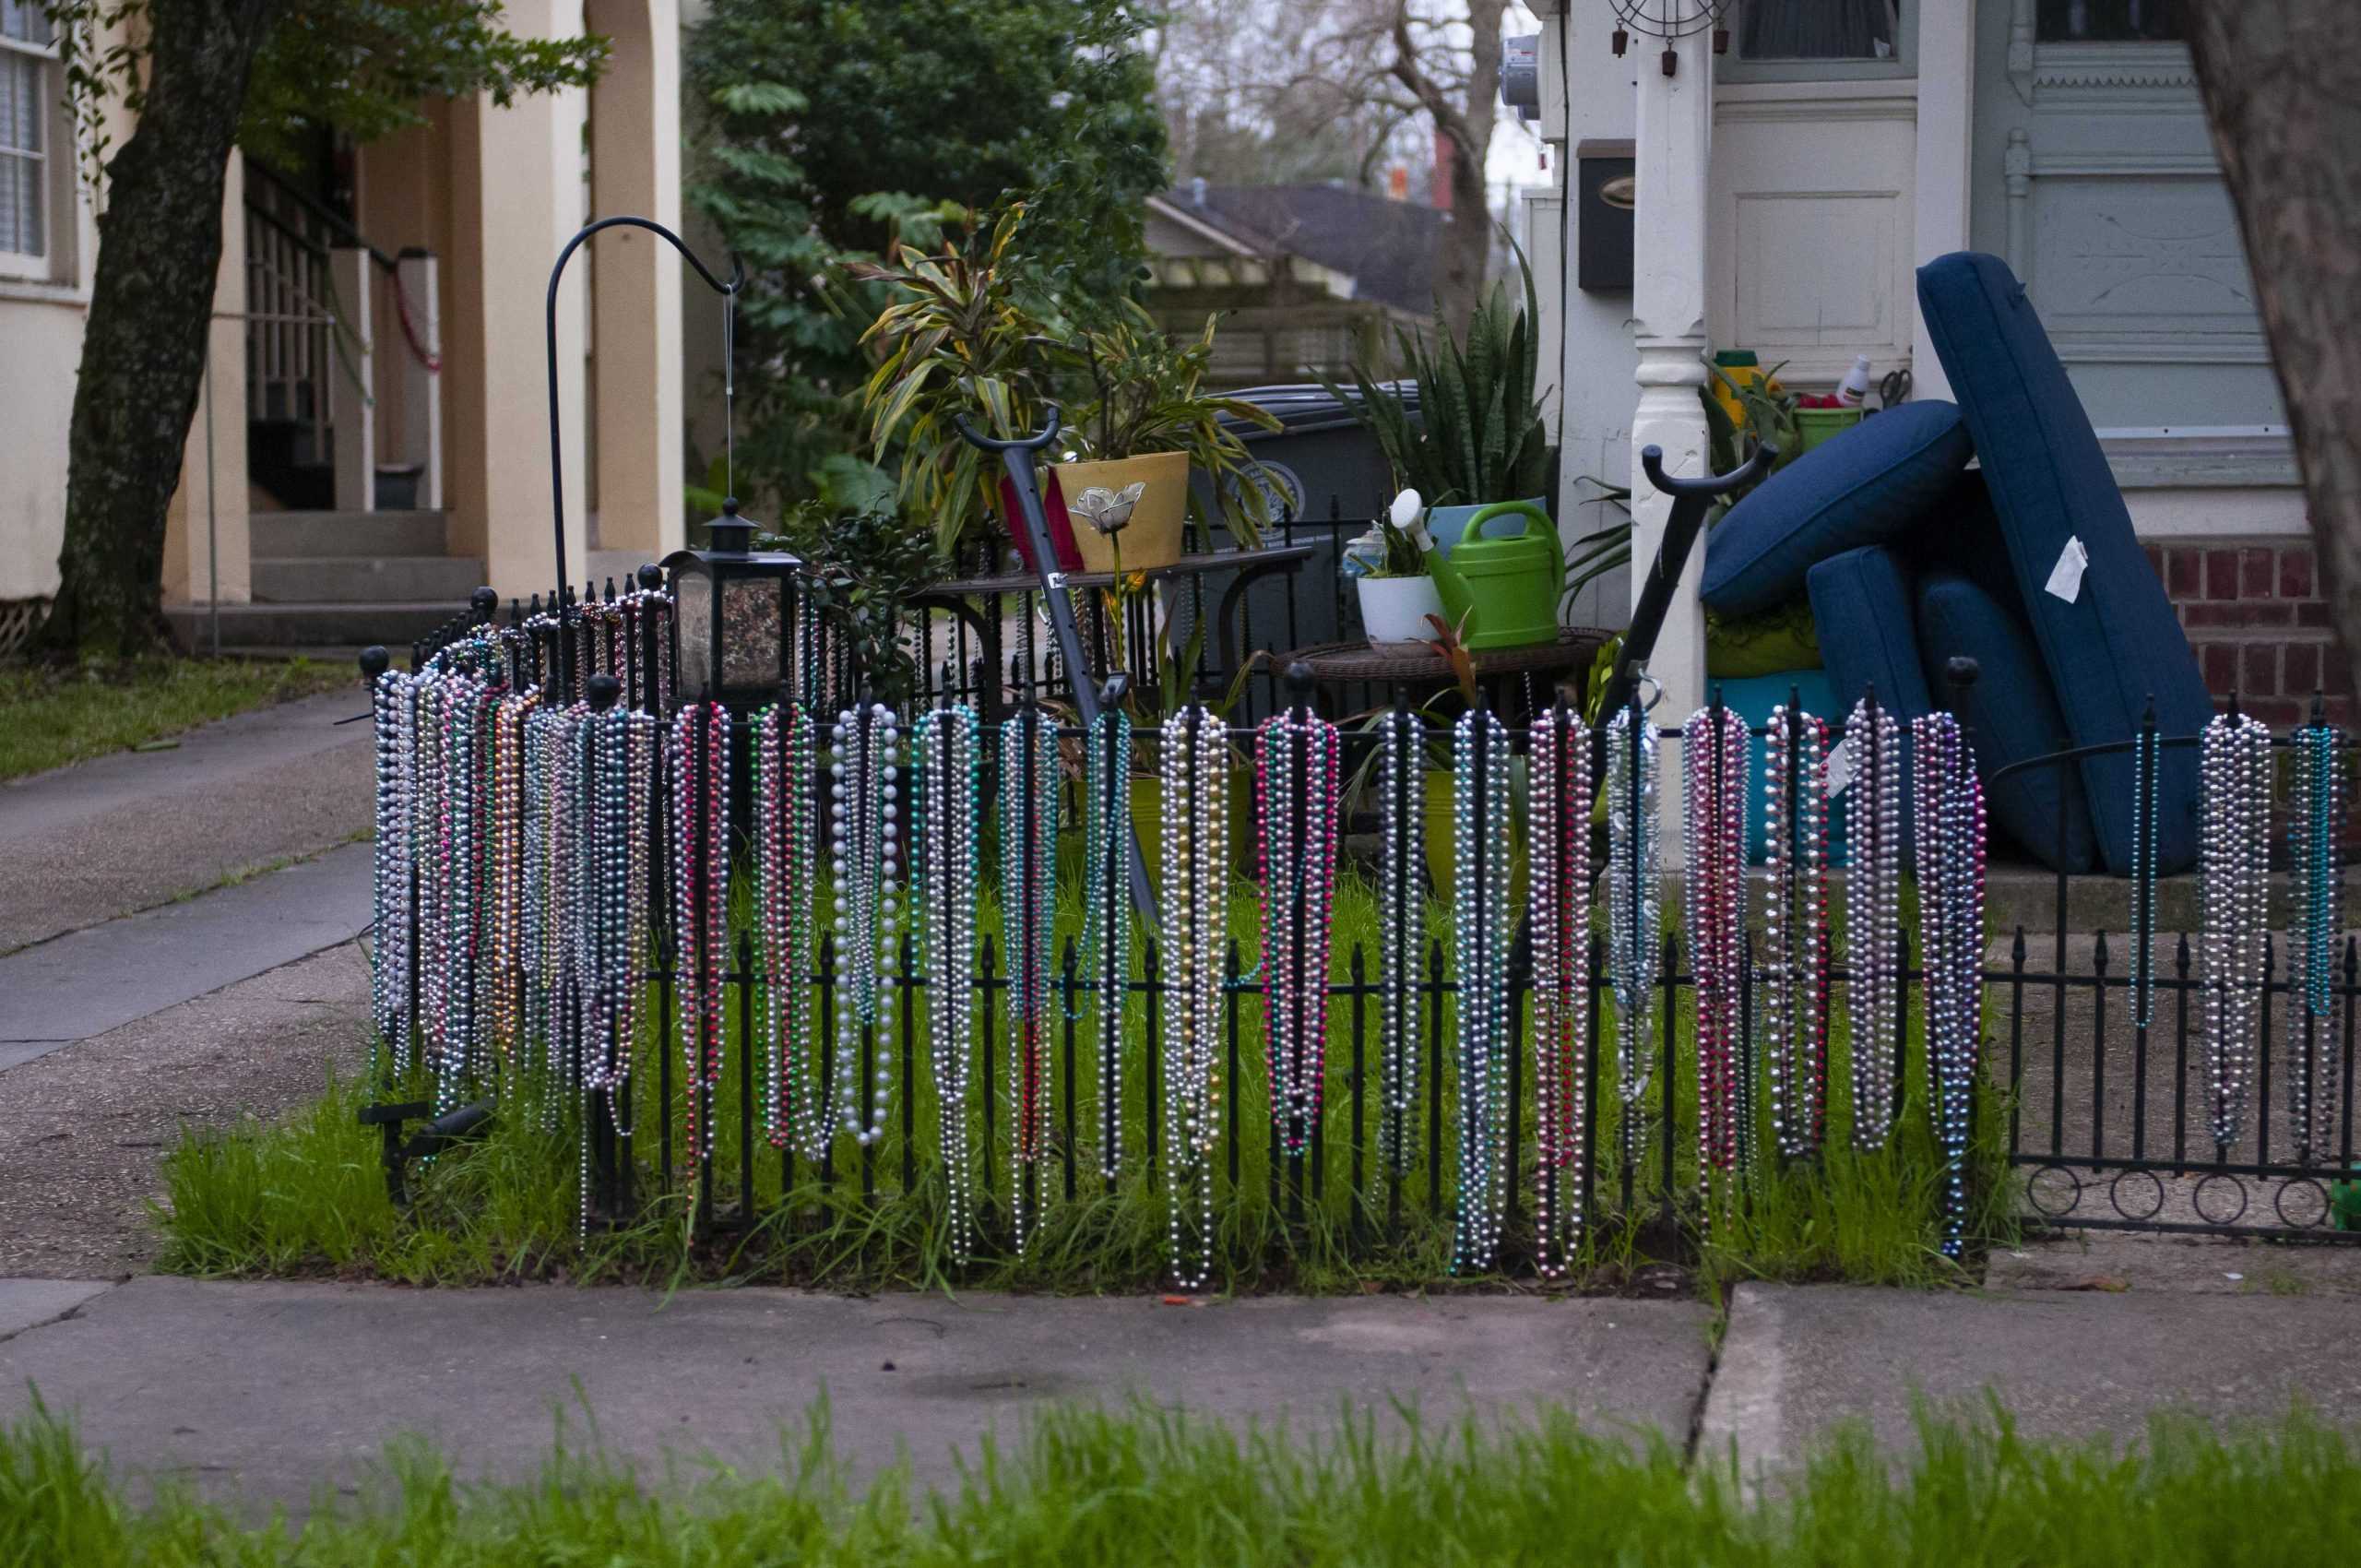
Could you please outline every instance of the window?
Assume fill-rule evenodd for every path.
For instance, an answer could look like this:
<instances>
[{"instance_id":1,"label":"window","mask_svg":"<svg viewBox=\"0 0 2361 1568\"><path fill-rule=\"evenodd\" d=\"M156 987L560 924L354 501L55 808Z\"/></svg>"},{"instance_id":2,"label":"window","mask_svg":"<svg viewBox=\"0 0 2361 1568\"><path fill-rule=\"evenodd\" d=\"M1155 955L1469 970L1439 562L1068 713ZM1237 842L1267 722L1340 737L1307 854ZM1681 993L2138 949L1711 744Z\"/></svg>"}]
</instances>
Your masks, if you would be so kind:
<instances>
[{"instance_id":1,"label":"window","mask_svg":"<svg viewBox=\"0 0 2361 1568\"><path fill-rule=\"evenodd\" d=\"M54 153L56 109L62 93L57 53L50 23L36 0L0 0L0 267L23 271L29 262L46 274L53 248L53 189L59 176Z\"/></svg>"},{"instance_id":2,"label":"window","mask_svg":"<svg viewBox=\"0 0 2361 1568\"><path fill-rule=\"evenodd\" d=\"M2182 0L2039 0L2036 17L2036 41L2042 42L2156 42L2183 41L2186 37Z\"/></svg>"},{"instance_id":3,"label":"window","mask_svg":"<svg viewBox=\"0 0 2361 1568\"><path fill-rule=\"evenodd\" d=\"M1885 60L1896 57L1900 38L1899 0L1748 0L1739 14L1737 42L1739 58L1750 61L1845 60Z\"/></svg>"}]
</instances>

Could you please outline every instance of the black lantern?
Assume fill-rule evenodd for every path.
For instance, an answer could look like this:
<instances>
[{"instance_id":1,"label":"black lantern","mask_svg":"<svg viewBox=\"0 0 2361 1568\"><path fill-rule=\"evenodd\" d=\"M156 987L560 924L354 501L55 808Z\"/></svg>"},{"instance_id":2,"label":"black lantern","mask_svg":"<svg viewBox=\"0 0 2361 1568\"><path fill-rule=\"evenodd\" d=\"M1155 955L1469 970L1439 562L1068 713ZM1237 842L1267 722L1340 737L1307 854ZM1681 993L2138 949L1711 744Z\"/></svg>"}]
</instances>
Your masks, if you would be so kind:
<instances>
[{"instance_id":1,"label":"black lantern","mask_svg":"<svg viewBox=\"0 0 2361 1568\"><path fill-rule=\"evenodd\" d=\"M710 548L675 552L660 564L670 576L674 607L675 687L682 702L718 701L742 712L788 695L796 642L801 559L782 552L755 552L751 548L757 526L740 517L735 497L724 500L722 516L710 524Z\"/></svg>"}]
</instances>

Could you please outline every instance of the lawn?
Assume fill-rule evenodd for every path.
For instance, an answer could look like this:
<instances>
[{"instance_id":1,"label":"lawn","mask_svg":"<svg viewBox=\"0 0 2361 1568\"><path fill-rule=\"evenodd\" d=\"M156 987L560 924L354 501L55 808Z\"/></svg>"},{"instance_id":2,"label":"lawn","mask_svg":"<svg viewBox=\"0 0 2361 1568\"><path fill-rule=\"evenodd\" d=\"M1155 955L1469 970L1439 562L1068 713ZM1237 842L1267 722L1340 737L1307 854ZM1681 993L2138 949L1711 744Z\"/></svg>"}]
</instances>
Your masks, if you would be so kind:
<instances>
[{"instance_id":1,"label":"lawn","mask_svg":"<svg viewBox=\"0 0 2361 1568\"><path fill-rule=\"evenodd\" d=\"M2303 1416L2225 1435L2189 1420L2160 1420L2119 1448L2027 1441L1997 1410L1964 1420L1922 1415L1916 1452L1888 1460L1856 1431L1816 1445L1792 1485L1745 1488L1726 1455L1689 1461L1665 1441L1586 1430L1555 1410L1504 1427L1348 1419L1330 1435L1225 1427L1157 1408L1052 1410L1007 1443L972 1455L955 1485L922 1490L898 1467L857 1484L836 1459L824 1408L782 1439L778 1471L748 1475L688 1460L654 1485L597 1450L558 1448L538 1479L519 1484L463 1483L430 1446L397 1446L357 1501L324 1491L303 1523L246 1524L166 1482L160 1497L134 1505L122 1480L85 1455L69 1425L39 1412L0 1431L0 1562L157 1568L310 1563L509 1568L554 1564L1411 1564L1520 1562L1782 1565L2176 1565L2308 1562L2361 1530L2361 1456L2340 1432Z\"/></svg>"},{"instance_id":2,"label":"lawn","mask_svg":"<svg viewBox=\"0 0 2361 1568\"><path fill-rule=\"evenodd\" d=\"M286 660L160 657L134 661L89 662L66 671L15 662L0 664L0 780L10 779L124 750L156 743L213 720L248 710L349 685L356 693L356 712L361 710L359 678L352 669L300 659Z\"/></svg>"},{"instance_id":3,"label":"lawn","mask_svg":"<svg viewBox=\"0 0 2361 1568\"><path fill-rule=\"evenodd\" d=\"M356 1121L369 1099L433 1098L423 1077L387 1091L348 1080L289 1120L189 1131L166 1157L159 1268L199 1276L381 1277L419 1284L474 1284L531 1278L784 1283L842 1289L970 1288L1075 1291L1157 1289L1167 1276L1167 1193L1145 1172L1146 1008L1135 1001L1128 1016L1123 1178L1107 1192L1086 1146L1079 1152L1075 1198L1064 1199L1060 1160L1043 1166L1043 1221L1022 1257L991 1241L1007 1237L1006 1028L997 1025L1003 1120L989 1141L980 1110L970 1131L991 1170L984 1250L964 1268L951 1263L925 1054L917 1052L915 1184L904 1191L901 1118L872 1151L868 1184L849 1139L838 1140L832 1181L753 1135L752 1215L736 1215L746 1153L739 1138L740 1071L734 1027L718 1102L711 1209L694 1182L676 1179L659 1193L658 1115L669 1109L678 1158L682 1104L656 1105L659 1055L678 1056L650 997L637 1047L635 1181L644 1204L634 1223L579 1235L577 1112L547 1098L537 1073L504 1073L488 1135L413 1170L411 1208L397 1208L385 1191L376 1131ZM1642 1103L1652 1131L1627 1197L1616 1150L1619 1107L1612 1092L1597 1096L1594 1213L1565 1289L1616 1291L1662 1280L1659 1265L1679 1264L1705 1293L1745 1277L1926 1286L1975 1277L1940 1254L1937 1208L1944 1167L1928 1129L1916 1010L1903 1121L1886 1149L1857 1152L1845 1141L1850 1109L1842 1000L1834 1016L1828 1146L1817 1158L1785 1161L1769 1153L1742 1195L1723 1184L1709 1212L1697 1194L1693 1009L1685 992L1676 1011L1675 1133L1669 1153L1679 1224L1666 1225L1661 1072ZM1528 1094L1515 1190L1523 1221L1505 1235L1501 1275L1453 1277L1450 1247L1456 1169L1449 1000L1443 1005L1438 1117L1442 1160L1418 1153L1396 1189L1376 1162L1374 1096L1359 1143L1360 1185L1355 1188L1349 998L1332 1002L1319 1181L1299 1195L1269 1133L1259 991L1248 980L1232 992L1240 1045L1222 1093L1237 1132L1216 1158L1215 1289L1237 1292L1531 1288L1534 1132ZM1970 1241L1986 1245L2011 1230L2000 1149L2006 1116L1987 1102L1971 1163ZM1333 977L1348 980L1354 944L1375 943L1374 900L1367 882L1348 874L1338 891ZM1095 1125L1090 998L1076 998L1080 1129ZM1252 888L1240 884L1229 922L1241 954L1253 955L1258 910ZM1061 942L1079 922L1071 884L1059 917ZM1052 1050L1055 1107L1064 1103L1062 1051ZM987 897L979 924L995 941L999 920ZM1430 931L1447 937L1447 911L1430 907ZM1365 1066L1375 1069L1374 1004ZM926 1039L922 999L912 1039Z\"/></svg>"}]
</instances>

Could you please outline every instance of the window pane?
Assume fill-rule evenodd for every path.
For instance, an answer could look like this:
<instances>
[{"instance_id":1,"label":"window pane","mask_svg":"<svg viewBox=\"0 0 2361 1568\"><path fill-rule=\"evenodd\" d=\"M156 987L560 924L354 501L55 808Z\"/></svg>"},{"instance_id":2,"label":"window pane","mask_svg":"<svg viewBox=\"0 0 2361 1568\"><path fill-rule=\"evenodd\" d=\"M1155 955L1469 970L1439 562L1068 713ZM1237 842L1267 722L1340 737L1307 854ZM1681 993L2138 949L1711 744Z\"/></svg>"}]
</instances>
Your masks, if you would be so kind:
<instances>
[{"instance_id":1,"label":"window pane","mask_svg":"<svg viewBox=\"0 0 2361 1568\"><path fill-rule=\"evenodd\" d=\"M44 255L45 205L43 198L43 161L40 156L43 139L45 63L20 55L0 53L0 252Z\"/></svg>"},{"instance_id":2,"label":"window pane","mask_svg":"<svg viewBox=\"0 0 2361 1568\"><path fill-rule=\"evenodd\" d=\"M0 0L0 37L44 47L52 41L52 28L47 17L39 4L24 0Z\"/></svg>"},{"instance_id":3,"label":"window pane","mask_svg":"<svg viewBox=\"0 0 2361 1568\"><path fill-rule=\"evenodd\" d=\"M1894 55L1899 30L1896 0L1748 0L1739 19L1738 42L1740 57L1752 60L1816 59L1883 59Z\"/></svg>"},{"instance_id":4,"label":"window pane","mask_svg":"<svg viewBox=\"0 0 2361 1568\"><path fill-rule=\"evenodd\" d=\"M40 161L0 152L0 252L38 255L43 254L43 212Z\"/></svg>"},{"instance_id":5,"label":"window pane","mask_svg":"<svg viewBox=\"0 0 2361 1568\"><path fill-rule=\"evenodd\" d=\"M0 54L0 149L36 154L42 150L42 84L46 73L41 61L16 54Z\"/></svg>"},{"instance_id":6,"label":"window pane","mask_svg":"<svg viewBox=\"0 0 2361 1568\"><path fill-rule=\"evenodd\" d=\"M2152 42L2178 41L2186 38L2183 0L2039 0L2036 19L2036 41L2047 42Z\"/></svg>"}]
</instances>

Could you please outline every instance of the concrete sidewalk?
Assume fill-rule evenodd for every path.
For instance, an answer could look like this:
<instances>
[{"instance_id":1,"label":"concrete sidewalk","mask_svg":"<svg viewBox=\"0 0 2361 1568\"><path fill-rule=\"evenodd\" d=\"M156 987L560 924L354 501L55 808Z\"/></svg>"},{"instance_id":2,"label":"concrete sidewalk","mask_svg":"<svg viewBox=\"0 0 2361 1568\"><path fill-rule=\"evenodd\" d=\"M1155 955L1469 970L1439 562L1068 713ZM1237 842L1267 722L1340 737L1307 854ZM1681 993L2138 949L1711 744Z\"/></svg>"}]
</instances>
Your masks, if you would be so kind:
<instances>
[{"instance_id":1,"label":"concrete sidewalk","mask_svg":"<svg viewBox=\"0 0 2361 1568\"><path fill-rule=\"evenodd\" d=\"M364 712L368 703L356 676L352 688L242 714L189 732L172 750L120 753L0 787L0 848L12 872L0 887L0 954L173 900L259 868L311 856L366 833L372 825L372 727L334 721Z\"/></svg>"},{"instance_id":2,"label":"concrete sidewalk","mask_svg":"<svg viewBox=\"0 0 2361 1568\"><path fill-rule=\"evenodd\" d=\"M1737 1456L1749 1475L1777 1473L1837 1420L1864 1420L1897 1455L1909 1453L1913 1397L1973 1406L1996 1390L2031 1437L2134 1439L2149 1411L2176 1406L2230 1420L2282 1415L2299 1392L2331 1420L2350 1419L2361 1382L2345 1351L2356 1311L2352 1299L2031 1292L1971 1294L1741 1286L1717 1357L1708 1356L1712 1313L1699 1302L1479 1298L1261 1299L1174 1307L1152 1298L838 1297L763 1289L658 1293L625 1289L426 1290L323 1284L217 1284L145 1277L118 1287L30 1280L0 1282L0 1414L22 1410L35 1389L129 1475L184 1479L252 1511L357 1485L396 1435L421 1433L445 1446L464 1476L522 1477L540 1465L562 1414L578 1447L592 1419L608 1452L647 1465L707 1457L767 1472L813 1400L825 1392L840 1452L862 1474L908 1451L922 1479L943 1481L986 1431L1014 1434L1026 1412L1054 1402L1112 1404L1135 1396L1222 1418L1325 1427L1347 1406L1390 1424L1398 1399L1431 1416L1513 1416L1550 1401L1605 1429Z\"/></svg>"},{"instance_id":3,"label":"concrete sidewalk","mask_svg":"<svg viewBox=\"0 0 2361 1568\"><path fill-rule=\"evenodd\" d=\"M528 1476L548 1455L558 1412L580 1443L587 1413L611 1452L654 1464L669 1454L773 1471L813 1401L825 1392L840 1453L864 1474L907 1450L922 1478L943 1482L987 1431L1014 1436L1026 1411L1052 1401L1117 1403L1135 1395L1236 1420L1255 1418L1323 1427L1346 1406L1389 1420L1392 1401L1411 1398L1428 1414L1510 1413L1554 1401L1589 1420L1685 1440L1706 1384L1711 1312L1700 1303L1480 1299L1259 1299L1181 1308L1155 1299L896 1296L862 1300L756 1288L662 1294L622 1288L419 1290L321 1284L220 1284L148 1277L108 1290L42 1281L0 1281L0 1327L40 1322L0 1345L0 1413L16 1414L36 1389L54 1408L76 1412L84 1439L133 1475L178 1477L258 1512L275 1499L303 1504L322 1486L349 1491L397 1434L423 1433L446 1447L466 1475Z\"/></svg>"}]
</instances>

